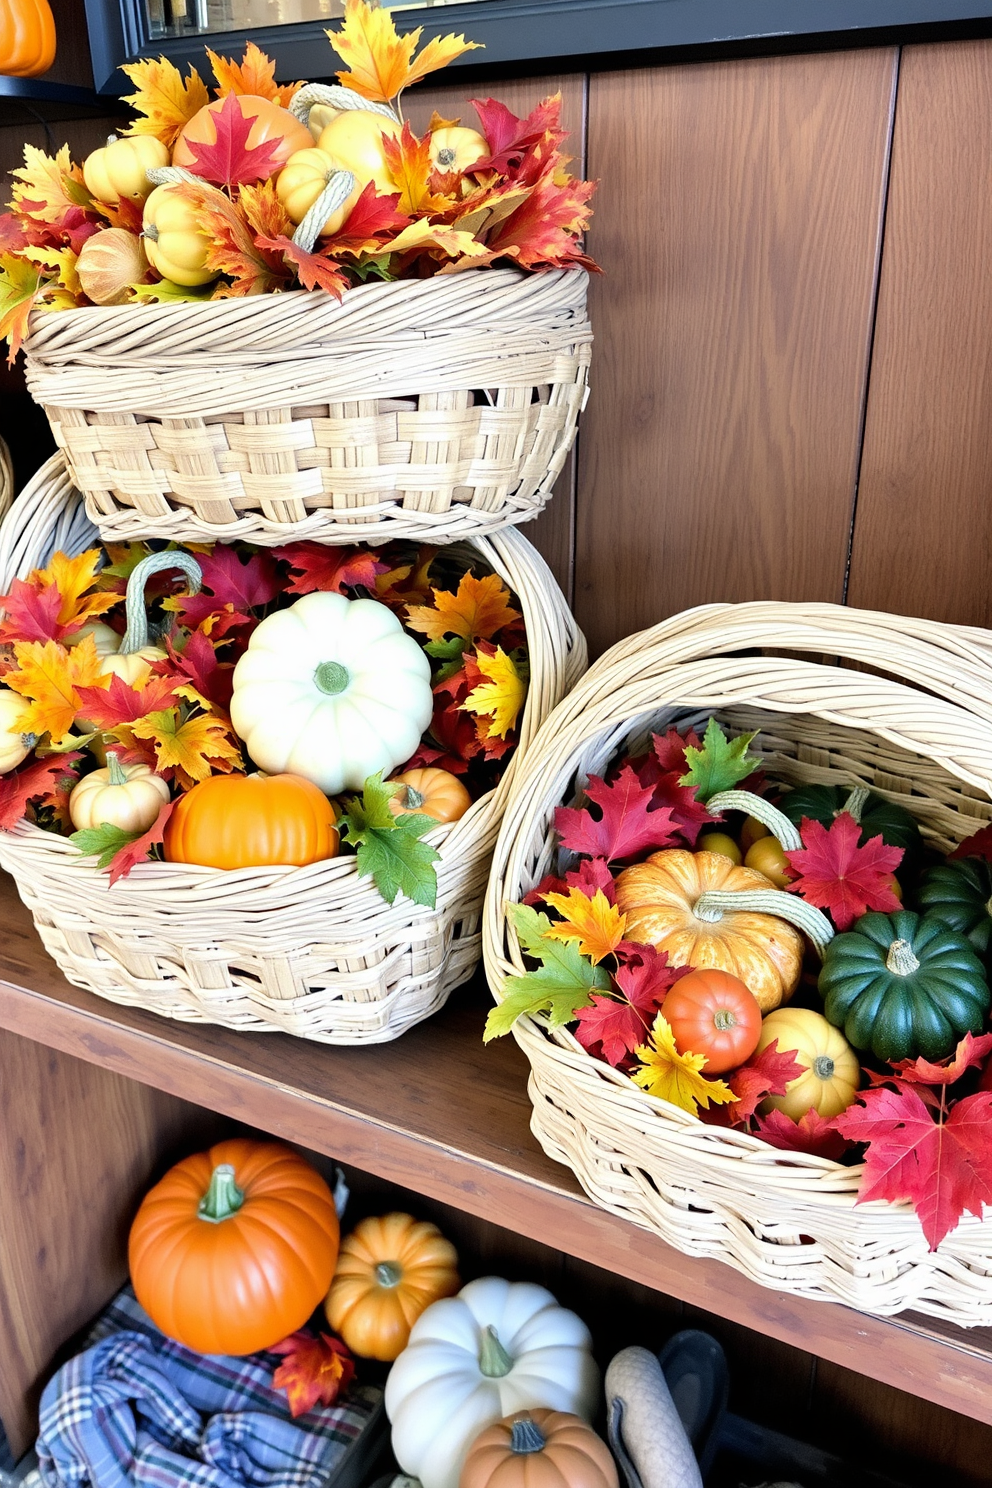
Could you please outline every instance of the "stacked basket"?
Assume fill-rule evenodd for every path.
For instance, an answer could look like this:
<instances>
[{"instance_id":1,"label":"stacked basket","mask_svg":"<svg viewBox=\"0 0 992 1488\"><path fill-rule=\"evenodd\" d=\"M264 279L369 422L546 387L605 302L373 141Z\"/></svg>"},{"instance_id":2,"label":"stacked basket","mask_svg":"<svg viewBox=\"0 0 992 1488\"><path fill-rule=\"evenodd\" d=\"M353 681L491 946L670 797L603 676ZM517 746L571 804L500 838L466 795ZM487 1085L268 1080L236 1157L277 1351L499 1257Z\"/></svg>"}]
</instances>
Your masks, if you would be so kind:
<instances>
[{"instance_id":1,"label":"stacked basket","mask_svg":"<svg viewBox=\"0 0 992 1488\"><path fill-rule=\"evenodd\" d=\"M585 646L549 569L513 525L539 513L568 454L585 394L591 335L585 308L587 275L577 269L528 276L504 269L354 288L339 302L320 292L155 307L130 305L36 316L27 346L27 378L62 447L15 503L0 536L0 587L42 565L57 548L78 553L96 540L247 541L270 546L304 538L330 544L381 543L397 537L459 545L473 564L498 574L521 601L531 676L519 732L521 752L585 668ZM500 784L454 823L437 827L424 838L440 852L436 908L385 902L348 856L300 868L220 870L146 861L113 887L69 841L26 822L0 837L0 863L11 873L48 949L69 980L113 1000L172 1016L346 1044L387 1041L437 1010L479 959L482 897L515 760Z\"/></svg>"}]
</instances>

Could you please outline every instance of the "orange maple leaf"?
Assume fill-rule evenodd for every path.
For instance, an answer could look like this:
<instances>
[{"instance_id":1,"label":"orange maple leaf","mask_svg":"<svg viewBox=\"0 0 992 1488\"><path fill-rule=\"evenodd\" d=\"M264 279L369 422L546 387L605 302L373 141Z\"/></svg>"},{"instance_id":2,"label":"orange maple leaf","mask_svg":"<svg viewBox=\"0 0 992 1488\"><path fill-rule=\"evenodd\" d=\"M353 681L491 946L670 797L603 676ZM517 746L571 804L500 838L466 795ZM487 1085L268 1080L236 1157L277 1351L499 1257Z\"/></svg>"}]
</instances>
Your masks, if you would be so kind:
<instances>
[{"instance_id":1,"label":"orange maple leaf","mask_svg":"<svg viewBox=\"0 0 992 1488\"><path fill-rule=\"evenodd\" d=\"M400 193L399 211L409 216L425 216L431 213L447 211L453 203L453 197L432 194L429 184L432 169L429 137L418 140L406 122L399 137L383 134L382 143L391 179Z\"/></svg>"},{"instance_id":2,"label":"orange maple leaf","mask_svg":"<svg viewBox=\"0 0 992 1488\"><path fill-rule=\"evenodd\" d=\"M318 1404L328 1406L334 1403L351 1382L355 1371L350 1353L342 1342L322 1332L319 1339L299 1331L272 1347L268 1352L285 1355L285 1360L273 1373L273 1386L286 1391L293 1418L304 1414Z\"/></svg>"},{"instance_id":3,"label":"orange maple leaf","mask_svg":"<svg viewBox=\"0 0 992 1488\"><path fill-rule=\"evenodd\" d=\"M267 180L254 185L242 185L239 192L238 203L255 235L267 238L283 236L292 237L295 227L277 193L273 181Z\"/></svg>"},{"instance_id":4,"label":"orange maple leaf","mask_svg":"<svg viewBox=\"0 0 992 1488\"><path fill-rule=\"evenodd\" d=\"M409 606L415 599L425 600L430 592L429 573L437 554L436 547L426 546L419 547L415 561L399 565L379 574L376 579L376 597L385 604L401 603Z\"/></svg>"},{"instance_id":5,"label":"orange maple leaf","mask_svg":"<svg viewBox=\"0 0 992 1488\"><path fill-rule=\"evenodd\" d=\"M15 180L12 205L17 212L35 222L52 224L58 222L68 210L88 205L90 196L84 185L81 168L72 164L68 145L63 145L53 157L27 143L24 147L24 165L10 171Z\"/></svg>"},{"instance_id":6,"label":"orange maple leaf","mask_svg":"<svg viewBox=\"0 0 992 1488\"><path fill-rule=\"evenodd\" d=\"M591 213L589 202L597 184L566 176L560 181L556 172L549 172L538 180L529 196L512 214L496 225L488 238L488 248L495 253L511 256L526 269L541 265L561 266L570 262L580 261L594 268L583 255L579 239L588 226Z\"/></svg>"},{"instance_id":7,"label":"orange maple leaf","mask_svg":"<svg viewBox=\"0 0 992 1488\"><path fill-rule=\"evenodd\" d=\"M142 116L132 121L125 134L153 134L171 148L180 131L209 100L206 86L192 65L185 80L176 67L163 56L156 60L151 58L125 65L121 68L138 90L124 99Z\"/></svg>"},{"instance_id":8,"label":"orange maple leaf","mask_svg":"<svg viewBox=\"0 0 992 1488\"><path fill-rule=\"evenodd\" d=\"M102 550L93 548L73 558L61 551L55 554L47 568L32 570L27 581L42 590L54 585L58 590L61 602L57 619L59 626L76 628L115 607L123 597L115 592L87 593L97 582Z\"/></svg>"},{"instance_id":9,"label":"orange maple leaf","mask_svg":"<svg viewBox=\"0 0 992 1488\"><path fill-rule=\"evenodd\" d=\"M216 292L213 298L238 297L264 293L284 286L289 276L280 258L258 245L245 214L220 191L210 186L184 182L171 188L194 205L198 228L212 240L207 257L207 266L232 278L234 282Z\"/></svg>"},{"instance_id":10,"label":"orange maple leaf","mask_svg":"<svg viewBox=\"0 0 992 1488\"><path fill-rule=\"evenodd\" d=\"M150 740L154 745L159 773L174 769L177 782L184 791L214 773L225 773L244 769L240 750L233 742L223 721L213 716L199 716L182 720L179 710L174 708L151 713L131 723L130 728L136 737Z\"/></svg>"},{"instance_id":11,"label":"orange maple leaf","mask_svg":"<svg viewBox=\"0 0 992 1488\"><path fill-rule=\"evenodd\" d=\"M39 301L48 282L37 267L20 257L12 255L0 255L0 336L7 340L9 347L8 364L12 364L28 331L31 312Z\"/></svg>"},{"instance_id":12,"label":"orange maple leaf","mask_svg":"<svg viewBox=\"0 0 992 1488\"><path fill-rule=\"evenodd\" d=\"M207 47L207 54L217 85L215 92L218 97L223 97L230 93L263 97L286 109L302 84L297 82L279 86L274 80L275 62L259 49L254 42L248 40L241 64L221 57Z\"/></svg>"},{"instance_id":13,"label":"orange maple leaf","mask_svg":"<svg viewBox=\"0 0 992 1488\"><path fill-rule=\"evenodd\" d=\"M421 28L400 37L388 11L374 7L363 0L346 0L344 23L339 31L326 31L332 46L350 70L339 71L337 77L343 85L372 101L391 102L405 88L478 46L455 35L432 39L415 59L414 55L422 33Z\"/></svg>"},{"instance_id":14,"label":"orange maple leaf","mask_svg":"<svg viewBox=\"0 0 992 1488\"><path fill-rule=\"evenodd\" d=\"M431 641L439 641L447 635L458 636L467 643L490 639L506 626L520 618L520 613L510 605L510 594L498 575L490 574L480 579L468 572L462 575L456 594L433 588L434 606L408 606L407 622L411 628L427 636Z\"/></svg>"},{"instance_id":15,"label":"orange maple leaf","mask_svg":"<svg viewBox=\"0 0 992 1488\"><path fill-rule=\"evenodd\" d=\"M61 744L70 730L80 708L79 687L108 685L110 678L102 675L102 659L98 656L92 635L88 635L70 650L53 641L18 642L13 645L17 668L6 673L4 680L7 686L27 700L28 705L20 721L24 731L39 735L49 733L55 745Z\"/></svg>"},{"instance_id":16,"label":"orange maple leaf","mask_svg":"<svg viewBox=\"0 0 992 1488\"><path fill-rule=\"evenodd\" d=\"M602 889L598 889L591 898L579 888L572 887L565 893L547 893L544 899L564 917L561 923L555 923L543 934L547 937L564 941L575 940L581 953L588 956L595 965L612 953L623 940L626 927L626 916L610 903Z\"/></svg>"}]
</instances>

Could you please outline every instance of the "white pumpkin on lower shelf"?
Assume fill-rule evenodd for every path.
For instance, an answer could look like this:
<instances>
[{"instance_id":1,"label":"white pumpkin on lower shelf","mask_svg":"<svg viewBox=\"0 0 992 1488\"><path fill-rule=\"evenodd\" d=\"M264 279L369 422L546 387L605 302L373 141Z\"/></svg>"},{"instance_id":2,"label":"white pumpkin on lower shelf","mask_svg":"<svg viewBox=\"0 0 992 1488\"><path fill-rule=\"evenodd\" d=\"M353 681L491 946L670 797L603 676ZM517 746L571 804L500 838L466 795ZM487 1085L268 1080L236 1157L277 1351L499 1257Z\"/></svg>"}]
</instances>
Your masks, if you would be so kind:
<instances>
[{"instance_id":1,"label":"white pumpkin on lower shelf","mask_svg":"<svg viewBox=\"0 0 992 1488\"><path fill-rule=\"evenodd\" d=\"M409 1344L391 1368L384 1401L392 1427L392 1448L400 1466L428 1488L456 1488L467 1451L482 1429L518 1411L541 1407L591 1418L596 1406L600 1374L591 1354L591 1335L578 1315L559 1306L550 1292L540 1286L492 1277L472 1281L455 1297L434 1302L413 1325Z\"/></svg>"}]
</instances>

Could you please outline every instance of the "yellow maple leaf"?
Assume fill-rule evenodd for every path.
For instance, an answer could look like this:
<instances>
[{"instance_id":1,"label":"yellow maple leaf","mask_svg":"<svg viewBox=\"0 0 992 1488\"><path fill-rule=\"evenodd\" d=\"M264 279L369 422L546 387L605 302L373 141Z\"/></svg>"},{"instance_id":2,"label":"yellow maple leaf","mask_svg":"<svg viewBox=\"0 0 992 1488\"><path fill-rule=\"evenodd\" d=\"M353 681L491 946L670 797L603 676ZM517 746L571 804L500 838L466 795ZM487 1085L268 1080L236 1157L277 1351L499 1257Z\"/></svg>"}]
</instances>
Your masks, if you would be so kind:
<instances>
[{"instance_id":1,"label":"yellow maple leaf","mask_svg":"<svg viewBox=\"0 0 992 1488\"><path fill-rule=\"evenodd\" d=\"M83 183L81 167L72 165L68 145L62 146L53 158L35 146L24 144L24 165L11 171L15 179L12 204L20 214L37 222L55 223L71 208L86 205L91 198Z\"/></svg>"},{"instance_id":2,"label":"yellow maple leaf","mask_svg":"<svg viewBox=\"0 0 992 1488\"><path fill-rule=\"evenodd\" d=\"M77 266L78 255L70 248L28 246L20 250L21 256L43 268L54 272L54 277L47 280L47 284L42 287L41 300L46 304L58 309L76 308L86 300L78 277Z\"/></svg>"},{"instance_id":3,"label":"yellow maple leaf","mask_svg":"<svg viewBox=\"0 0 992 1488\"><path fill-rule=\"evenodd\" d=\"M708 1080L700 1073L707 1061L706 1056L687 1052L683 1054L677 1050L673 1031L662 1013L658 1013L649 1037L649 1044L638 1046L634 1053L641 1064L631 1075L632 1080L649 1094L696 1115L697 1108L730 1103L737 1098L723 1080Z\"/></svg>"},{"instance_id":4,"label":"yellow maple leaf","mask_svg":"<svg viewBox=\"0 0 992 1488\"><path fill-rule=\"evenodd\" d=\"M389 11L371 6L364 0L346 0L344 23L339 31L326 31L332 45L349 70L339 71L337 75L342 85L373 101L390 103L403 89L472 49L479 49L479 44L466 42L463 36L450 35L431 40L416 59L414 55L422 33L422 28L401 36L397 32Z\"/></svg>"},{"instance_id":5,"label":"yellow maple leaf","mask_svg":"<svg viewBox=\"0 0 992 1488\"><path fill-rule=\"evenodd\" d=\"M490 681L479 685L469 694L461 705L462 710L491 718L490 726L480 738L503 739L513 730L527 694L527 684L520 675L512 658L503 651L500 646L492 656L479 651L475 659L479 669Z\"/></svg>"},{"instance_id":6,"label":"yellow maple leaf","mask_svg":"<svg viewBox=\"0 0 992 1488\"><path fill-rule=\"evenodd\" d=\"M520 618L520 613L510 605L510 594L497 574L489 574L480 579L468 572L462 576L456 593L433 589L434 606L408 606L407 620L410 627L434 640L440 640L447 635L457 636L469 643L479 640L490 640L502 628Z\"/></svg>"},{"instance_id":7,"label":"yellow maple leaf","mask_svg":"<svg viewBox=\"0 0 992 1488\"><path fill-rule=\"evenodd\" d=\"M274 80L275 64L254 42L248 40L241 64L222 57L207 48L207 55L217 83L216 94L220 99L229 93L262 97L286 108L301 86L299 82L279 86Z\"/></svg>"},{"instance_id":8,"label":"yellow maple leaf","mask_svg":"<svg viewBox=\"0 0 992 1488\"><path fill-rule=\"evenodd\" d=\"M77 687L109 685L110 677L102 675L102 659L98 656L92 635L88 635L70 650L53 641L18 642L13 646L18 669L9 671L4 678L6 685L26 699L28 705L21 721L24 731L39 735L49 733L55 745L61 744L70 730L80 707Z\"/></svg>"},{"instance_id":9,"label":"yellow maple leaf","mask_svg":"<svg viewBox=\"0 0 992 1488\"><path fill-rule=\"evenodd\" d=\"M115 593L87 593L97 582L101 554L99 549L93 548L73 558L60 551L55 554L47 568L30 572L28 582L40 588L57 587L62 600L57 622L64 626L77 622L84 623L106 613L120 603L122 596Z\"/></svg>"},{"instance_id":10,"label":"yellow maple leaf","mask_svg":"<svg viewBox=\"0 0 992 1488\"><path fill-rule=\"evenodd\" d=\"M548 893L544 897L563 917L563 923L555 923L543 934L548 937L564 941L575 940L579 942L579 950L596 964L612 953L623 940L626 927L626 916L610 903L602 889L597 889L592 898L576 887L570 887L566 893Z\"/></svg>"},{"instance_id":11,"label":"yellow maple leaf","mask_svg":"<svg viewBox=\"0 0 992 1488\"><path fill-rule=\"evenodd\" d=\"M213 716L196 717L181 721L178 709L153 712L131 724L134 735L153 741L159 770L175 768L177 781L184 790L214 773L227 773L243 767L240 751L232 741L223 722Z\"/></svg>"},{"instance_id":12,"label":"yellow maple leaf","mask_svg":"<svg viewBox=\"0 0 992 1488\"><path fill-rule=\"evenodd\" d=\"M404 253L413 250L435 250L450 258L481 258L488 253L486 246L477 240L472 233L422 219L405 228L393 239L385 243L374 252L369 253L369 258L377 258L396 253ZM430 200L445 202L445 198L430 198Z\"/></svg>"},{"instance_id":13,"label":"yellow maple leaf","mask_svg":"<svg viewBox=\"0 0 992 1488\"><path fill-rule=\"evenodd\" d=\"M137 91L124 99L142 116L131 122L126 134L153 134L171 148L178 134L197 112L209 102L209 96L205 85L191 63L185 80L177 68L163 56L156 60L150 58L122 66L122 70L136 86Z\"/></svg>"},{"instance_id":14,"label":"yellow maple leaf","mask_svg":"<svg viewBox=\"0 0 992 1488\"><path fill-rule=\"evenodd\" d=\"M9 347L8 364L12 364L28 331L30 315L44 291L46 281L37 268L28 263L19 255L0 255L0 336L7 340Z\"/></svg>"}]
</instances>

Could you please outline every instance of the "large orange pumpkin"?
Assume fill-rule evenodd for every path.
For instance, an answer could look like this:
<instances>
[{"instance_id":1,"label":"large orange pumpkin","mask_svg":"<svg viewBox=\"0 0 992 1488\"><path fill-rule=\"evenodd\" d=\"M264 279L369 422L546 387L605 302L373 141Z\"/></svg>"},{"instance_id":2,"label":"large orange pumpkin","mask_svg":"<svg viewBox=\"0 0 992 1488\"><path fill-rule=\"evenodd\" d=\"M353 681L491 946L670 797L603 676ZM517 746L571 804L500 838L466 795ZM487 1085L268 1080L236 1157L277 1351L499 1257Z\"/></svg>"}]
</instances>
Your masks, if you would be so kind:
<instances>
[{"instance_id":1,"label":"large orange pumpkin","mask_svg":"<svg viewBox=\"0 0 992 1488\"><path fill-rule=\"evenodd\" d=\"M53 15L47 0L0 0L0 75L22 77L35 77L47 72L54 61L56 49L56 35Z\"/></svg>"},{"instance_id":2,"label":"large orange pumpkin","mask_svg":"<svg viewBox=\"0 0 992 1488\"><path fill-rule=\"evenodd\" d=\"M617 1488L618 1477L610 1449L579 1416L545 1409L518 1412L489 1426L475 1439L467 1454L459 1481L459 1488Z\"/></svg>"},{"instance_id":3,"label":"large orange pumpkin","mask_svg":"<svg viewBox=\"0 0 992 1488\"><path fill-rule=\"evenodd\" d=\"M268 100L255 95L246 94L235 97L244 117L255 121L250 130L247 142L249 149L271 141L278 145L272 168L273 174L285 164L294 152L311 147L313 143L309 130L287 110ZM195 156L189 143L203 142L211 144L217 139L214 118L224 107L226 99L218 99L200 109L184 127L175 141L172 159L174 165L190 168L195 166Z\"/></svg>"},{"instance_id":4,"label":"large orange pumpkin","mask_svg":"<svg viewBox=\"0 0 992 1488\"><path fill-rule=\"evenodd\" d=\"M696 915L696 903L705 892L775 891L765 875L736 865L720 854L672 849L653 854L644 862L623 870L617 881L617 906L626 917L626 940L650 944L667 952L672 965L723 970L743 980L765 1014L793 996L802 969L803 937L786 921L766 912L726 910L705 918Z\"/></svg>"},{"instance_id":5,"label":"large orange pumpkin","mask_svg":"<svg viewBox=\"0 0 992 1488\"><path fill-rule=\"evenodd\" d=\"M166 860L227 869L275 865L301 866L337 856L339 841L334 808L316 785L302 777L290 774L267 776L234 774L208 777L179 799L166 827L164 842Z\"/></svg>"},{"instance_id":6,"label":"large orange pumpkin","mask_svg":"<svg viewBox=\"0 0 992 1488\"><path fill-rule=\"evenodd\" d=\"M333 1198L327 1184L307 1162L282 1145L234 1138L177 1163L146 1196L132 1225L129 1243L130 1274L139 1303L165 1334L199 1353L241 1355L268 1348L302 1327L327 1292L337 1259L339 1228Z\"/></svg>"},{"instance_id":7,"label":"large orange pumpkin","mask_svg":"<svg viewBox=\"0 0 992 1488\"><path fill-rule=\"evenodd\" d=\"M364 1219L342 1243L334 1278L324 1306L329 1323L355 1354L388 1362L394 1361L407 1345L412 1325L433 1301L455 1294L460 1286L455 1249L433 1223L417 1221L404 1212Z\"/></svg>"}]
</instances>

